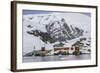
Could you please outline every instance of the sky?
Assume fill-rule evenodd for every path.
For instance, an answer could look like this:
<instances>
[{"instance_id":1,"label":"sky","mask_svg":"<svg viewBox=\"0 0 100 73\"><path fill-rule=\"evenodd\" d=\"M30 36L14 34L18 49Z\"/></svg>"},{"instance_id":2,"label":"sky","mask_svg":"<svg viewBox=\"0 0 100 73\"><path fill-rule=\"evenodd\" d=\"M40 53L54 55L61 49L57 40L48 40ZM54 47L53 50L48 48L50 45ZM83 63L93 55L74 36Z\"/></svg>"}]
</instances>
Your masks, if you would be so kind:
<instances>
[{"instance_id":1,"label":"sky","mask_svg":"<svg viewBox=\"0 0 100 73\"><path fill-rule=\"evenodd\" d=\"M66 12L56 11L49 11L37 10L23 10L23 14L22 12L23 15L34 14L45 14L54 12L65 13L76 13L76 12ZM91 13L81 12L77 12L77 13L80 13L88 16L91 17Z\"/></svg>"}]
</instances>

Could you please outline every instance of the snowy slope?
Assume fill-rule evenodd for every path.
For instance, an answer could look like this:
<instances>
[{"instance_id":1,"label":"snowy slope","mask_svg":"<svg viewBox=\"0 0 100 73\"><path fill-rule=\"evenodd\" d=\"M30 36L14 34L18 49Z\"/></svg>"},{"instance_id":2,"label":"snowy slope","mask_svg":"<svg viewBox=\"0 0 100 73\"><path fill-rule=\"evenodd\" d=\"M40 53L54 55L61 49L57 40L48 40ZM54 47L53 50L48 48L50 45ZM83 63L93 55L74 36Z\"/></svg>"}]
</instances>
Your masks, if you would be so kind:
<instances>
[{"instance_id":1,"label":"snowy slope","mask_svg":"<svg viewBox=\"0 0 100 73\"><path fill-rule=\"evenodd\" d=\"M89 38L91 35L91 28L90 30L91 24L91 18L88 16L84 14L76 13L50 13L46 14L35 14L23 15L23 51L25 52L29 52L33 50L34 50L34 45L36 49L39 49L44 46L48 49L53 49L53 45L57 42L50 44L49 41L46 45L40 38L41 37L38 37L31 35L28 34L27 31L35 30L39 30L43 32L48 32L46 28L46 26L48 26L52 24L53 22L54 24L52 28L52 30L56 28L58 29L62 27L63 28L62 26L63 24L62 20L61 22L62 18L63 18L68 25L68 26L70 29L72 34L75 34L74 30L73 32L71 26L74 28L76 27L80 29L84 30L84 32L82 36L80 37L84 37ZM68 42L66 44L72 44L75 42L70 42L68 43ZM57 23L54 21L59 21L60 25ZM77 38L69 40L70 41L74 40ZM53 33L50 35L54 35ZM29 29L28 27L29 25ZM77 39L76 41L78 41Z\"/></svg>"}]
</instances>

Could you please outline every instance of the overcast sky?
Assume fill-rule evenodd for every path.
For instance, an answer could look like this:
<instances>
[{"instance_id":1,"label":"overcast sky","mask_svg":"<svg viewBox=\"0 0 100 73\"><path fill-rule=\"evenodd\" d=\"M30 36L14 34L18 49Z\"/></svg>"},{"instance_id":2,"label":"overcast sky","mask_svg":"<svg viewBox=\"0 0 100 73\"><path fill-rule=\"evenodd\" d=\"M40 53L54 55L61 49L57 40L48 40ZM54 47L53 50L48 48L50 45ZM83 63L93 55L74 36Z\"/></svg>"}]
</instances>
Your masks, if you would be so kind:
<instances>
[{"instance_id":1,"label":"overcast sky","mask_svg":"<svg viewBox=\"0 0 100 73\"><path fill-rule=\"evenodd\" d=\"M22 13L23 15L27 15L27 14L47 14L47 13L52 13L52 12L59 12L59 13L76 13L76 12L65 12L64 11L62 12L62 11L23 10L23 13ZM79 12L80 13L88 16L91 17L91 13L86 13L86 12ZM78 12L77 12L78 13Z\"/></svg>"}]
</instances>

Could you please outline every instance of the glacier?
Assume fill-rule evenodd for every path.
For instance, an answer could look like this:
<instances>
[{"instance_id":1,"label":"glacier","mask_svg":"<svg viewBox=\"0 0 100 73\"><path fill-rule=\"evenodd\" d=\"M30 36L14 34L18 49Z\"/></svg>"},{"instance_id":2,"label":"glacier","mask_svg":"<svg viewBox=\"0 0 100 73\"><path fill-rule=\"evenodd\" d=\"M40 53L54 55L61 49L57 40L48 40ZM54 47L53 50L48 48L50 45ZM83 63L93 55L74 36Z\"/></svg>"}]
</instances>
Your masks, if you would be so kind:
<instances>
[{"instance_id":1,"label":"glacier","mask_svg":"<svg viewBox=\"0 0 100 73\"><path fill-rule=\"evenodd\" d=\"M64 43L63 47L69 46L70 47L78 41L80 41L80 43L87 44L87 43L92 44L90 43L91 39L91 17L88 16L84 14L71 12L67 13L51 12L53 13L41 14L31 14L23 15L23 32L22 30L23 34L23 52L27 53L33 51L34 49L35 46L36 50L38 50L45 46L47 50L48 49L53 49L54 47L54 45L58 44L60 42ZM40 32L44 34L45 33L49 34L50 38L47 38L51 40L47 40L43 41L44 37L37 35L39 32L40 34ZM81 41L79 40L83 38L86 38L86 40L83 40ZM82 48L86 48L85 44L83 47L82 45ZM90 50L90 45L89 45L87 49L89 48ZM33 35L30 34L35 34Z\"/></svg>"}]
</instances>

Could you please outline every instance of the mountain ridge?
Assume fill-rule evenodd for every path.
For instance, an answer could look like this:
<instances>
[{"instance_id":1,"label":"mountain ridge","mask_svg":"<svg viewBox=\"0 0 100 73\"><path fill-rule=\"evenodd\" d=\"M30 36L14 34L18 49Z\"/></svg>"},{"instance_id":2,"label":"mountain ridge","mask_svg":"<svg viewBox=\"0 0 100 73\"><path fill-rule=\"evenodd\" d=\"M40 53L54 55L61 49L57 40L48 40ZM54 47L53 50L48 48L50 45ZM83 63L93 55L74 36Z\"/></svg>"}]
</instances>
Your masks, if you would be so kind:
<instances>
[{"instance_id":1,"label":"mountain ridge","mask_svg":"<svg viewBox=\"0 0 100 73\"><path fill-rule=\"evenodd\" d=\"M39 14L23 15L23 20L24 30L23 28L24 32L23 30L24 34L24 39L27 39L25 38L29 39L30 35L29 37L30 33L32 35L31 38L32 40L32 37L37 37L42 40L43 43L48 43L46 42L52 43L59 42L66 42L67 44L68 40L72 40L72 39L80 37L80 36L83 37L89 38L91 34L90 31L91 31L90 26L91 28L90 17L87 16L82 14L76 13L49 13L47 14ZM44 39L46 39L44 42L43 39L43 35L44 36L46 36ZM40 32L43 33L41 38L40 34ZM47 37L49 37L48 40L49 39L48 41L47 39ZM53 40L53 41L50 42L50 40ZM43 34L45 34L46 35L44 35ZM33 43L35 43L34 41Z\"/></svg>"}]
</instances>

